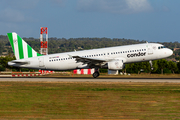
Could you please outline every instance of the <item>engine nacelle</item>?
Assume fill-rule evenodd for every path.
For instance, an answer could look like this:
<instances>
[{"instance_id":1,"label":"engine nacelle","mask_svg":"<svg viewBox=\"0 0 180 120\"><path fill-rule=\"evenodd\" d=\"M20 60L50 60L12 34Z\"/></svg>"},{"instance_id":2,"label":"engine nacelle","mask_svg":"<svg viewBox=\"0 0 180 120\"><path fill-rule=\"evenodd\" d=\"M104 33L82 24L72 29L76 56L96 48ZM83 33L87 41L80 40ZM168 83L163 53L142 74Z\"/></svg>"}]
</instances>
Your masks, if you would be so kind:
<instances>
[{"instance_id":1,"label":"engine nacelle","mask_svg":"<svg viewBox=\"0 0 180 120\"><path fill-rule=\"evenodd\" d=\"M124 67L123 60L116 60L114 61L108 62L108 69L111 70L122 70Z\"/></svg>"}]
</instances>

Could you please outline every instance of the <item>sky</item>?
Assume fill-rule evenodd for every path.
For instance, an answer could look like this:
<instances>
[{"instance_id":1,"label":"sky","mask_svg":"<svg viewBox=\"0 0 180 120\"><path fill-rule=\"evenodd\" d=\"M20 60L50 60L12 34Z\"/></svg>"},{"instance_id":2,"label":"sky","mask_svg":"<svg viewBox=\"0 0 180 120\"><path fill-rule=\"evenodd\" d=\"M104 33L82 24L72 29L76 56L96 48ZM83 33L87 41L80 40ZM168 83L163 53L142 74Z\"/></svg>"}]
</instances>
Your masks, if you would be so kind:
<instances>
[{"instance_id":1,"label":"sky","mask_svg":"<svg viewBox=\"0 0 180 120\"><path fill-rule=\"evenodd\" d=\"M108 38L122 38L138 40L144 40L150 42L173 42L177 41L180 42L180 0L0 0L0 35L5 35L10 32L16 32L19 36L24 37L30 37L39 38L40 34L40 27L48 27L48 37L67 38L65 39L74 38L79 38L86 37L92 38L96 37L101 38L105 37Z\"/></svg>"}]
</instances>

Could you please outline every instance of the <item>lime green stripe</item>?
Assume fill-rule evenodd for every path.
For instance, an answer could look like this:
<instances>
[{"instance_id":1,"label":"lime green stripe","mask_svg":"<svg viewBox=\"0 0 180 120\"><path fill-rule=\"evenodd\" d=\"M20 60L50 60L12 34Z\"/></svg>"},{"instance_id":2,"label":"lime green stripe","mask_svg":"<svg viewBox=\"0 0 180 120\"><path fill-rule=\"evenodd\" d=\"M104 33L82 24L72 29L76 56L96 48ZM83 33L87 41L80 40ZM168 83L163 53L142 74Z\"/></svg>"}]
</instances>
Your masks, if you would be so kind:
<instances>
[{"instance_id":1,"label":"lime green stripe","mask_svg":"<svg viewBox=\"0 0 180 120\"><path fill-rule=\"evenodd\" d=\"M13 38L12 33L7 33L10 43L12 47L14 53L15 53L13 41Z\"/></svg>"},{"instance_id":2,"label":"lime green stripe","mask_svg":"<svg viewBox=\"0 0 180 120\"><path fill-rule=\"evenodd\" d=\"M41 54L37 53L37 56L44 56Z\"/></svg>"},{"instance_id":3,"label":"lime green stripe","mask_svg":"<svg viewBox=\"0 0 180 120\"><path fill-rule=\"evenodd\" d=\"M19 58L22 59L24 58L23 49L22 39L17 35L18 42L19 54Z\"/></svg>"},{"instance_id":4,"label":"lime green stripe","mask_svg":"<svg viewBox=\"0 0 180 120\"><path fill-rule=\"evenodd\" d=\"M32 49L28 44L27 47L28 51L27 49L28 52L28 58L32 57Z\"/></svg>"}]
</instances>

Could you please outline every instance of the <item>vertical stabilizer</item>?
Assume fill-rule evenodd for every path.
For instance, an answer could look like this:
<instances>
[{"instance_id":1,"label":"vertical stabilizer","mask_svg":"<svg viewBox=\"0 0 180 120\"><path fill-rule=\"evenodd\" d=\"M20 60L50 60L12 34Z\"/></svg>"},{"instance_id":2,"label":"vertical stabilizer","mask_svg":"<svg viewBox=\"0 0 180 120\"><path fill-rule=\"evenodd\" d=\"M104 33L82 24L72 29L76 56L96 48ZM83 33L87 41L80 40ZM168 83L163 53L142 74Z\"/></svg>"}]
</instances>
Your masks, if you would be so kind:
<instances>
[{"instance_id":1,"label":"vertical stabilizer","mask_svg":"<svg viewBox=\"0 0 180 120\"><path fill-rule=\"evenodd\" d=\"M7 33L8 37L14 53L17 60L20 59L30 58L33 57L42 56L42 55L38 53L33 49L20 37L14 32L10 33Z\"/></svg>"}]
</instances>

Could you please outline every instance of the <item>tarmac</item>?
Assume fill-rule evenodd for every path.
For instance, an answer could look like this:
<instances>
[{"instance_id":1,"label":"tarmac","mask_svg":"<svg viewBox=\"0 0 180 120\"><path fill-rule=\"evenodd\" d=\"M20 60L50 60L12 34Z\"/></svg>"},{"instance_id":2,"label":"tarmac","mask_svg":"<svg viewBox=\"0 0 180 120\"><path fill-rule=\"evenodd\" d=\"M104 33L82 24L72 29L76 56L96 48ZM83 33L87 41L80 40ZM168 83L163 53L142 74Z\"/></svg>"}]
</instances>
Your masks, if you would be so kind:
<instances>
[{"instance_id":1,"label":"tarmac","mask_svg":"<svg viewBox=\"0 0 180 120\"><path fill-rule=\"evenodd\" d=\"M121 78L123 79L119 78L95 78L97 79L91 78L85 78L79 77L81 78L0 78L0 82L6 82L4 81L11 82L129 82L146 83L180 83L180 78L146 78L148 79L140 78Z\"/></svg>"}]
</instances>

